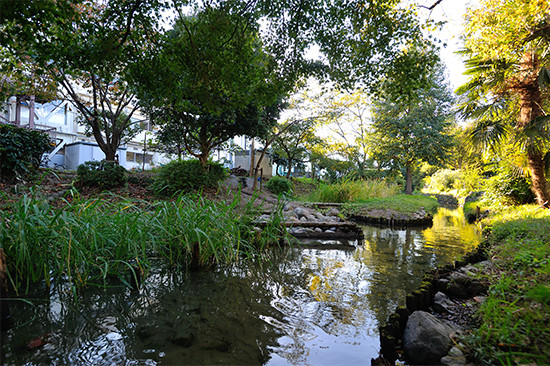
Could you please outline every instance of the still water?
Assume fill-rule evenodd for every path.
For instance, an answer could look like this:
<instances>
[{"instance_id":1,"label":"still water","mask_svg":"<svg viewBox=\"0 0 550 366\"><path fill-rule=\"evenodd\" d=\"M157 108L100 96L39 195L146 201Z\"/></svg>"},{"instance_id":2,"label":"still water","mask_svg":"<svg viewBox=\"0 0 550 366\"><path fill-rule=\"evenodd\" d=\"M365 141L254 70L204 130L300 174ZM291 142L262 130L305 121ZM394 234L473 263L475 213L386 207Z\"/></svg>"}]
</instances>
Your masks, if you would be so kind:
<instances>
[{"instance_id":1,"label":"still water","mask_svg":"<svg viewBox=\"0 0 550 366\"><path fill-rule=\"evenodd\" d=\"M480 236L474 227L467 224L459 211L440 208L431 228L393 229L364 226L364 242L306 242L302 245L270 251L262 263L246 263L202 273L187 273L159 266L149 275L141 289L133 292L123 287L90 288L78 295L78 302L62 288L52 289L48 295L38 294L12 306L14 328L1 334L2 351L5 364L111 365L204 364L330 365L370 364L370 359L379 356L378 329L398 305L402 305L406 294L418 286L425 271L435 266L453 261L477 245ZM37 336L43 345L30 350L27 344Z\"/></svg>"}]
</instances>

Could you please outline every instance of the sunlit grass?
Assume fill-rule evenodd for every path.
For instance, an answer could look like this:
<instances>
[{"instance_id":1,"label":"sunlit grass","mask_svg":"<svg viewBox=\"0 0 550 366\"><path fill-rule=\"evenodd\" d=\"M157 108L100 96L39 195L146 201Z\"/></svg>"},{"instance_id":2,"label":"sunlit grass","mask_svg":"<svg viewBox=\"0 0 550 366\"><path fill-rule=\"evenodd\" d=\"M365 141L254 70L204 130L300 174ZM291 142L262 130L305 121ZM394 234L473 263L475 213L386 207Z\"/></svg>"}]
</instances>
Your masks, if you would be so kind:
<instances>
[{"instance_id":1,"label":"sunlit grass","mask_svg":"<svg viewBox=\"0 0 550 366\"><path fill-rule=\"evenodd\" d=\"M383 180L345 180L339 183L329 184L320 184L317 189L305 198L309 202L325 202L344 203L362 201L373 198L386 197L396 195L401 189L395 184L390 184Z\"/></svg>"},{"instance_id":2,"label":"sunlit grass","mask_svg":"<svg viewBox=\"0 0 550 366\"><path fill-rule=\"evenodd\" d=\"M350 214L360 215L373 210L390 210L403 213L412 213L417 212L423 209L429 213L436 213L438 206L437 199L422 195L409 195L401 194L382 198L373 198L346 205L344 210Z\"/></svg>"},{"instance_id":3,"label":"sunlit grass","mask_svg":"<svg viewBox=\"0 0 550 366\"><path fill-rule=\"evenodd\" d=\"M479 360L487 363L498 364L550 364L550 329L548 325L550 310L550 211L534 205L508 207L494 207L492 212L499 211L482 222L491 245L491 256L496 269L486 274L487 278L492 282L487 299L482 305L479 312L481 326L472 332L467 341Z\"/></svg>"}]
</instances>

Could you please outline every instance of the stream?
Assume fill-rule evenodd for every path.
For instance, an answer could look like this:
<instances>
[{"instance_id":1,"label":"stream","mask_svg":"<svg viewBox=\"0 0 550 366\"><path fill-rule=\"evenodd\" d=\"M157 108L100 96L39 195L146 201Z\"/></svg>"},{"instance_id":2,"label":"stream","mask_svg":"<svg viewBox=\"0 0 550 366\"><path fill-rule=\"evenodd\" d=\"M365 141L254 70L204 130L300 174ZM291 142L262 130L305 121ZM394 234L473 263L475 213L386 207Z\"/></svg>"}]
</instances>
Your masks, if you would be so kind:
<instances>
[{"instance_id":1,"label":"stream","mask_svg":"<svg viewBox=\"0 0 550 366\"><path fill-rule=\"evenodd\" d=\"M218 268L214 271L193 273L157 266L148 276L138 292L116 285L107 288L91 287L74 297L64 286L54 286L48 294L37 293L11 304L13 326L9 331L1 333L2 355L4 364L100 365L215 364L312 365L367 364L379 353L378 328L398 306L404 304L406 294L419 286L424 272L439 265L451 262L477 246L480 236L475 227L466 223L461 211L439 208L431 228L395 229L363 226L365 241L303 241L301 245L271 250L261 262L248 262ZM28 343L40 336L39 347Z\"/></svg>"}]
</instances>

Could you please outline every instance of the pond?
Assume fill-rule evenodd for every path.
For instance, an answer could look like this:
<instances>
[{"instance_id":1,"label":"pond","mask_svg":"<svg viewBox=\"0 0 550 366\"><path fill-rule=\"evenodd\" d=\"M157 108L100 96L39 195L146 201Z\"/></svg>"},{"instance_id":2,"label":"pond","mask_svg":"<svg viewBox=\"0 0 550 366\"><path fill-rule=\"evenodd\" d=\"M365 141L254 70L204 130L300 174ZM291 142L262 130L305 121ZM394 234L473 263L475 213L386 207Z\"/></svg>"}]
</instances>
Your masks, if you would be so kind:
<instances>
[{"instance_id":1,"label":"pond","mask_svg":"<svg viewBox=\"0 0 550 366\"><path fill-rule=\"evenodd\" d=\"M138 292L119 286L105 288L90 287L77 296L78 302L63 286L56 286L47 294L38 294L12 305L13 328L1 335L3 361L7 364L90 364L99 365L212 364L323 365L346 364L368 364L379 352L378 329L398 305L403 305L406 294L418 287L426 270L452 261L478 245L479 235L474 226L468 225L459 211L440 208L431 228L392 229L364 226L365 240L361 242L307 241L302 245L271 250L261 263L246 263L217 269L210 272L188 273L158 266L147 278Z\"/></svg>"}]
</instances>

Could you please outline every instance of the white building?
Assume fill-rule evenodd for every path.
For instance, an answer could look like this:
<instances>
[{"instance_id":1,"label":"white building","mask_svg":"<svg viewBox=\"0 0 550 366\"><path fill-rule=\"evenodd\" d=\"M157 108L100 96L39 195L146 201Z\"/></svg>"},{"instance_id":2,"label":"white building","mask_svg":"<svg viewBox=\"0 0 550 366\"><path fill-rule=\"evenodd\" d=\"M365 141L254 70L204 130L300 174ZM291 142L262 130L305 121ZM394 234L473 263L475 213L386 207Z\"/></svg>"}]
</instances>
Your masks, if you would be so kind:
<instances>
[{"instance_id":1,"label":"white building","mask_svg":"<svg viewBox=\"0 0 550 366\"><path fill-rule=\"evenodd\" d=\"M59 167L69 170L76 170L77 166L88 161L102 161L106 156L92 137L86 134L86 126L78 123L78 112L71 102L66 100L45 101L35 100L34 96L12 96L5 104L4 108L0 108L0 123L10 123L15 125L46 131L55 143L55 148L43 159L49 167ZM140 131L129 141L118 148L117 152L119 164L129 170L134 169L149 169L166 163L174 158L164 154L149 150L146 143L154 137L156 130L145 117L136 112L132 120L140 126ZM243 156L243 152L231 152L222 150L214 152L212 159L222 161L229 169L238 166L248 170L250 166L250 157L249 150ZM241 136L233 140L234 145L238 146L242 149L250 148L248 139ZM264 176L271 176L274 168L268 163L269 159L266 155L264 166ZM256 153L256 158L260 155Z\"/></svg>"}]
</instances>

